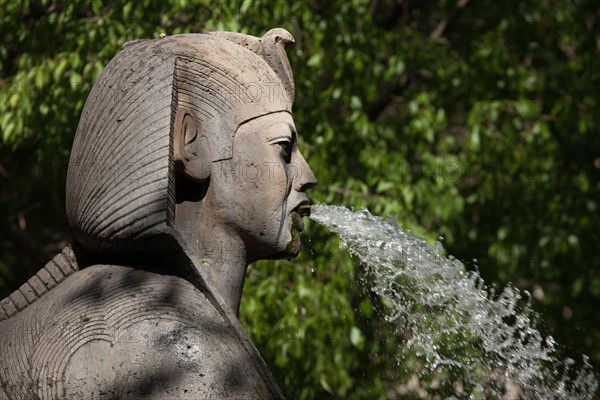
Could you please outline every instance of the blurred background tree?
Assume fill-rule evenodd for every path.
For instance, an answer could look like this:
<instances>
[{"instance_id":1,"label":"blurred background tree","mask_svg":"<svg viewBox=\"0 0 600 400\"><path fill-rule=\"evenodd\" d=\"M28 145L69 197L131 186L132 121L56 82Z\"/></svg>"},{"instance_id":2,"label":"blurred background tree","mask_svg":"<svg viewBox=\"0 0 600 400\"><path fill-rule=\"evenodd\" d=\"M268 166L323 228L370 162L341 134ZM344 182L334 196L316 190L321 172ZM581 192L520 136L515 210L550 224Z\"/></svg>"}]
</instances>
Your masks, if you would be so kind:
<instances>
[{"instance_id":1,"label":"blurred background tree","mask_svg":"<svg viewBox=\"0 0 600 400\"><path fill-rule=\"evenodd\" d=\"M285 27L297 40L289 54L296 81L295 117L304 153L320 182L311 193L314 202L369 208L374 214L395 216L402 225L432 241L442 235L447 252L464 261L469 269L478 269L488 284L502 287L509 282L532 293L534 307L541 315L540 329L565 345L565 355L588 354L597 369L600 363L600 255L595 252L600 241L600 111L600 7L595 0L421 1L404 0L288 1L94 0L0 0L0 239L0 298L17 288L70 240L64 209L64 183L70 148L84 100L103 68L126 41L189 32L232 30L259 36L273 27ZM382 317L384 306L369 290L368 279L326 230L309 223L303 256L292 262L260 262L249 268L240 318L289 398L418 398L426 394L444 396L453 393L452 377L437 383L418 378L419 358L401 346L402 338Z\"/></svg>"}]
</instances>

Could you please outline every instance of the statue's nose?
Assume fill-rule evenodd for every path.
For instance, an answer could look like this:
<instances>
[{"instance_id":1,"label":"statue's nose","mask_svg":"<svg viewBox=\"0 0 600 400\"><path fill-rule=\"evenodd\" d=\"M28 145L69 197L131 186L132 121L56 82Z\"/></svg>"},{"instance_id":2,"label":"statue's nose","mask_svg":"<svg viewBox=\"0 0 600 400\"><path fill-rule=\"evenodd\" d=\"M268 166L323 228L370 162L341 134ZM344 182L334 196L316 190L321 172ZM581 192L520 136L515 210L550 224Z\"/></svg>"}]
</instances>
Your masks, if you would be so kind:
<instances>
[{"instance_id":1,"label":"statue's nose","mask_svg":"<svg viewBox=\"0 0 600 400\"><path fill-rule=\"evenodd\" d=\"M301 192L304 192L317 185L317 180L313 172L308 164L302 155L300 153L300 157L298 159L299 165L299 169L300 173L294 185L296 189Z\"/></svg>"}]
</instances>

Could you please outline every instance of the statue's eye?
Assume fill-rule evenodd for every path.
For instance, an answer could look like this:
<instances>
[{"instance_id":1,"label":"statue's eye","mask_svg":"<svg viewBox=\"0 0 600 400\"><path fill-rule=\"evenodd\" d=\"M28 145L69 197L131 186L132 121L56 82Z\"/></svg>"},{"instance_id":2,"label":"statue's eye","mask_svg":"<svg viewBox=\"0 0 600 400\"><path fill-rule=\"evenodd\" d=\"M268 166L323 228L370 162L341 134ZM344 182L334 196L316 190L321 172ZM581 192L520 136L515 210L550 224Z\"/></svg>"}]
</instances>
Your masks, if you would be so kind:
<instances>
[{"instance_id":1,"label":"statue's eye","mask_svg":"<svg viewBox=\"0 0 600 400\"><path fill-rule=\"evenodd\" d=\"M291 158L293 147L292 142L289 140L284 140L277 142L281 149L281 156L284 161L289 164L291 162Z\"/></svg>"}]
</instances>

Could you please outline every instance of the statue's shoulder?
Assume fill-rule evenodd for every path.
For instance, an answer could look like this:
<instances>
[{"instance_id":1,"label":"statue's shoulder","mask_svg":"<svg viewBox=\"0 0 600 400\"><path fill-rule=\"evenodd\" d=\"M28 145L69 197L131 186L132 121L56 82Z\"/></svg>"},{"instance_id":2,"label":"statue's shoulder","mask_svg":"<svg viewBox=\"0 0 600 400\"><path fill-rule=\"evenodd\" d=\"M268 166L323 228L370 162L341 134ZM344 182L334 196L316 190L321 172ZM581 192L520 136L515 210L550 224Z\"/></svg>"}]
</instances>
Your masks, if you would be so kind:
<instances>
[{"instance_id":1,"label":"statue's shoulder","mask_svg":"<svg viewBox=\"0 0 600 400\"><path fill-rule=\"evenodd\" d=\"M236 333L200 289L180 277L160 274L118 265L93 265L70 275L58 286L9 320L11 329L5 331L3 380L21 387L18 392L35 394L41 398L163 398L167 393L173 398L269 398L269 391ZM20 369L26 369L21 377L13 377Z\"/></svg>"}]
</instances>

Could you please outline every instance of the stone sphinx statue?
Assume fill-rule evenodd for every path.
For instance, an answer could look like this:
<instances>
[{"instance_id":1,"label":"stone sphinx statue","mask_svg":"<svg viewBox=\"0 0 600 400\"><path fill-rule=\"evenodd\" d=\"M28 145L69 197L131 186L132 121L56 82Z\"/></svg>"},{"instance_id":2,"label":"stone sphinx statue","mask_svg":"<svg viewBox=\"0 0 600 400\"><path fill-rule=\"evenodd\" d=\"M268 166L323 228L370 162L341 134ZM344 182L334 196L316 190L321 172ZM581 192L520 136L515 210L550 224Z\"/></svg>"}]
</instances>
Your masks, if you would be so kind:
<instances>
[{"instance_id":1,"label":"stone sphinx statue","mask_svg":"<svg viewBox=\"0 0 600 400\"><path fill-rule=\"evenodd\" d=\"M298 149L297 135L291 113L295 87L284 47L294 40L284 29L272 29L261 38L229 32L181 35L128 43L106 67L87 99L73 144L67 180L67 213L74 241L15 292L0 302L0 399L258 399L283 398L271 373L240 325L237 316L247 264L260 259L293 258L299 253L303 219L310 212L305 191L316 184L316 179Z\"/></svg>"}]
</instances>

